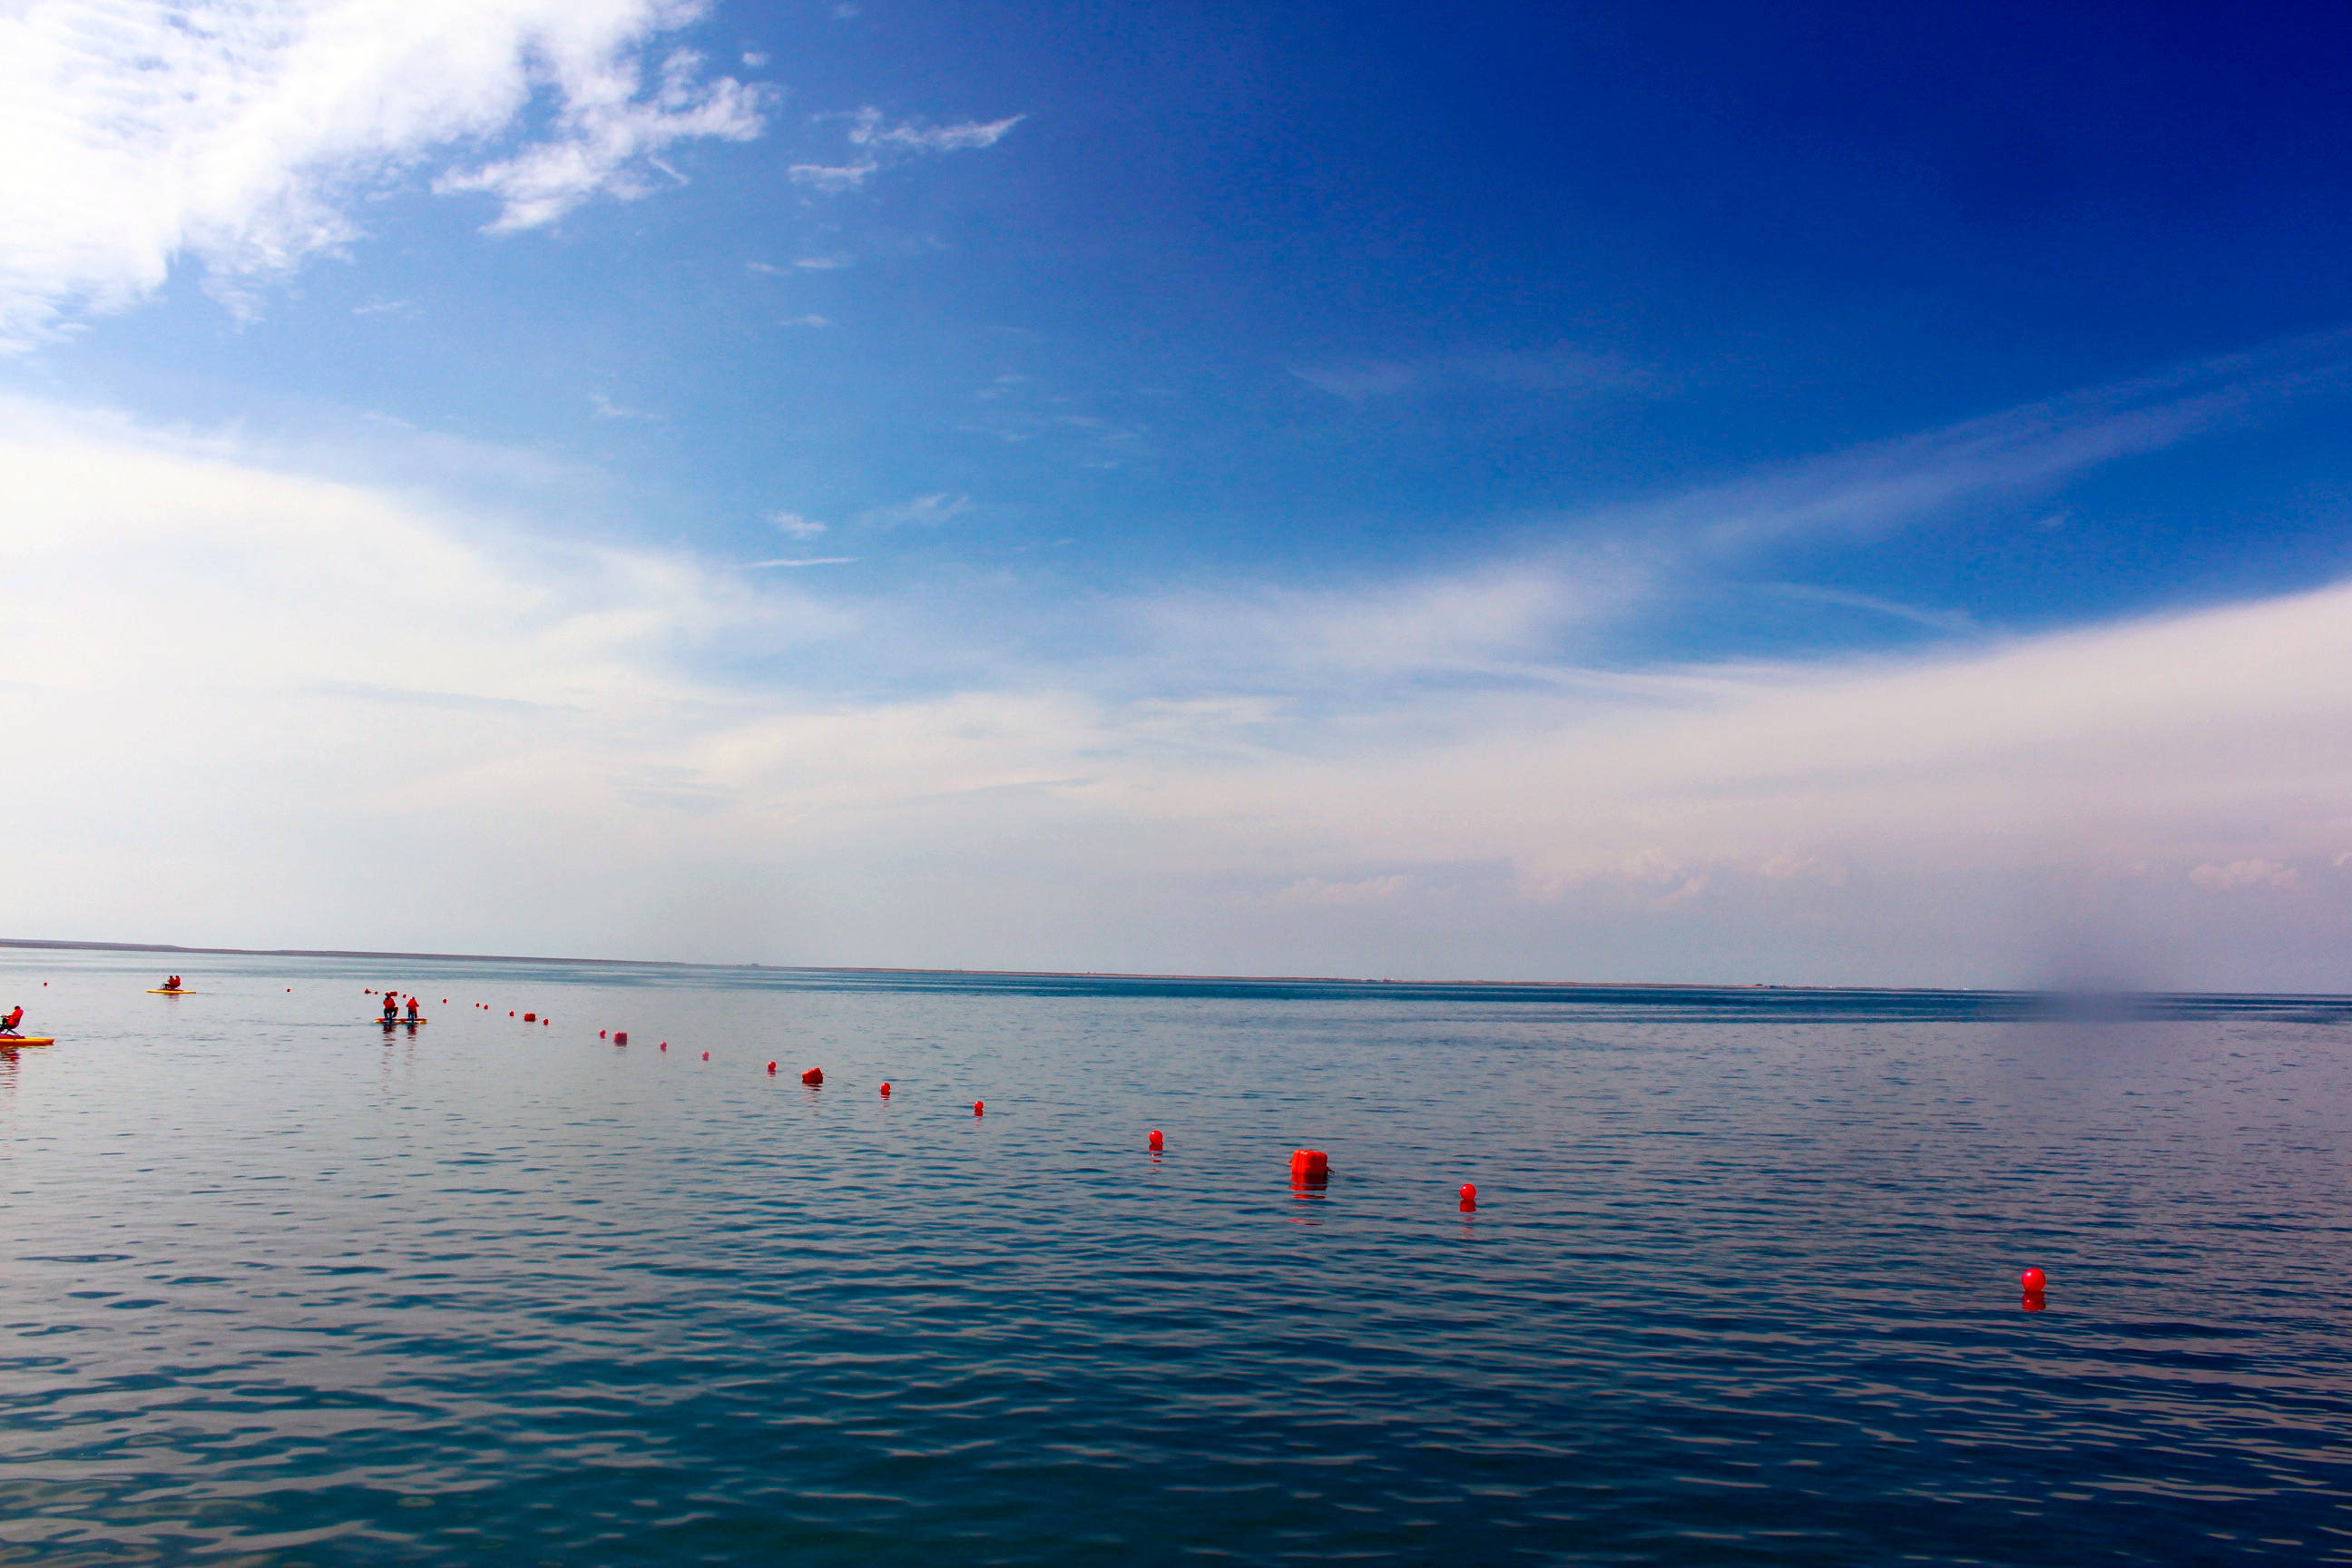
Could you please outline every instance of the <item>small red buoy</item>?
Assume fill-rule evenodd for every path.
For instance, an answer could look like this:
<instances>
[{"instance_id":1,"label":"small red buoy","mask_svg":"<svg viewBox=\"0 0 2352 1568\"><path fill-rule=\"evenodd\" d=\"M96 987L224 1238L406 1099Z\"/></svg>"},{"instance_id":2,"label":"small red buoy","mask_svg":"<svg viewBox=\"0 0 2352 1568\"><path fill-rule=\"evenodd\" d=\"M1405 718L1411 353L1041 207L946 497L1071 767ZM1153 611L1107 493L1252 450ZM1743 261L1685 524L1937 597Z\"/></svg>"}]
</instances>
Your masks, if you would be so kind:
<instances>
[{"instance_id":1,"label":"small red buoy","mask_svg":"<svg viewBox=\"0 0 2352 1568\"><path fill-rule=\"evenodd\" d=\"M801 1079L804 1085L814 1087L822 1086L824 1078L821 1068L813 1068L804 1071L801 1076Z\"/></svg>"},{"instance_id":2,"label":"small red buoy","mask_svg":"<svg viewBox=\"0 0 2352 1568\"><path fill-rule=\"evenodd\" d=\"M2039 1293L2046 1289L2047 1277L2043 1270L2039 1268L2028 1268L2021 1276L2021 1282L2023 1289L2030 1293Z\"/></svg>"},{"instance_id":3,"label":"small red buoy","mask_svg":"<svg viewBox=\"0 0 2352 1568\"><path fill-rule=\"evenodd\" d=\"M767 1066L766 1070L768 1074L774 1075L777 1070L777 1063L772 1060Z\"/></svg>"},{"instance_id":4,"label":"small red buoy","mask_svg":"<svg viewBox=\"0 0 2352 1568\"><path fill-rule=\"evenodd\" d=\"M1163 1149L1164 1140L1161 1131L1154 1129L1150 1131L1148 1141L1149 1148L1155 1152Z\"/></svg>"},{"instance_id":5,"label":"small red buoy","mask_svg":"<svg viewBox=\"0 0 2352 1568\"><path fill-rule=\"evenodd\" d=\"M701 1059L707 1062L709 1058L709 1053L706 1051L701 1054Z\"/></svg>"},{"instance_id":6,"label":"small red buoy","mask_svg":"<svg viewBox=\"0 0 2352 1568\"><path fill-rule=\"evenodd\" d=\"M984 1115L984 1101L975 1100L973 1107L975 1116Z\"/></svg>"},{"instance_id":7,"label":"small red buoy","mask_svg":"<svg viewBox=\"0 0 2352 1568\"><path fill-rule=\"evenodd\" d=\"M607 1031L600 1029L599 1034L600 1038L607 1037Z\"/></svg>"},{"instance_id":8,"label":"small red buoy","mask_svg":"<svg viewBox=\"0 0 2352 1568\"><path fill-rule=\"evenodd\" d=\"M1471 1184L1465 1184L1460 1188L1459 1198L1461 1212L1466 1213L1475 1211L1476 1205L1476 1187Z\"/></svg>"},{"instance_id":9,"label":"small red buoy","mask_svg":"<svg viewBox=\"0 0 2352 1568\"><path fill-rule=\"evenodd\" d=\"M509 1010L509 1016L516 1016L514 1010Z\"/></svg>"},{"instance_id":10,"label":"small red buoy","mask_svg":"<svg viewBox=\"0 0 2352 1568\"><path fill-rule=\"evenodd\" d=\"M1328 1173L1328 1154L1320 1151L1300 1149L1294 1151L1291 1162L1291 1174L1295 1182L1310 1182L1327 1179Z\"/></svg>"},{"instance_id":11,"label":"small red buoy","mask_svg":"<svg viewBox=\"0 0 2352 1568\"><path fill-rule=\"evenodd\" d=\"M659 1045L659 1049L665 1053L667 1048L667 1041L662 1041Z\"/></svg>"},{"instance_id":12,"label":"small red buoy","mask_svg":"<svg viewBox=\"0 0 2352 1568\"><path fill-rule=\"evenodd\" d=\"M886 1081L880 1085L880 1095L885 1098L888 1098L892 1092L892 1088L889 1082Z\"/></svg>"}]
</instances>

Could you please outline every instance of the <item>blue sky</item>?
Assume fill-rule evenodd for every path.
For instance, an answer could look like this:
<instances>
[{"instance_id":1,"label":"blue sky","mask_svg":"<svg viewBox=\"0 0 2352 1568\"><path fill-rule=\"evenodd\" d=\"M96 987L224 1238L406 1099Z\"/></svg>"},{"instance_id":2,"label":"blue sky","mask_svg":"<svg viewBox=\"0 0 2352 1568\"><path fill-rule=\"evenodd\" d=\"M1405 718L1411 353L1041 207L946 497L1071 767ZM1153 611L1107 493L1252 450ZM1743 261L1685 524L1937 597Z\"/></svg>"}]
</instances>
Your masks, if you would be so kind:
<instances>
[{"instance_id":1,"label":"blue sky","mask_svg":"<svg viewBox=\"0 0 2352 1568\"><path fill-rule=\"evenodd\" d=\"M2351 112L2335 78L2352 25L2317 9L1853 5L1065 6L304 0L115 6L45 0L0 17L1 310L16 598L51 627L5 656L10 731L55 763L16 788L16 821L52 824L0 911L22 935L479 948L839 963L2004 984L2095 974L2176 984L2352 985L2326 933L2352 893L2352 762L2336 741L2347 536ZM222 744L194 769L151 768L118 750L161 682L211 716ZM386 896L371 866L422 867Z\"/></svg>"}]
</instances>

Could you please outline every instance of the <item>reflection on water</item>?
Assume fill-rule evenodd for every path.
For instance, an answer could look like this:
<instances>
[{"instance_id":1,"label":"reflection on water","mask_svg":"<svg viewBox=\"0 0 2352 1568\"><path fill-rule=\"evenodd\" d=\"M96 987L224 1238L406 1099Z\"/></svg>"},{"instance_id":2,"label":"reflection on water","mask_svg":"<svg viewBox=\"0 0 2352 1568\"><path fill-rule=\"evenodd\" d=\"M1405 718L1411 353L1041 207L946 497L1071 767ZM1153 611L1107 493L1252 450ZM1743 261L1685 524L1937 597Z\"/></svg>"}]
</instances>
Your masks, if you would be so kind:
<instances>
[{"instance_id":1,"label":"reflection on water","mask_svg":"<svg viewBox=\"0 0 2352 1568\"><path fill-rule=\"evenodd\" d=\"M2347 1555L2347 1121L2346 1008L2330 998L2134 998L2093 1008L1977 994L1186 982L174 957L201 994L152 998L137 955L0 952L60 1046L0 1056L7 1195L0 1210L0 1550L24 1563L1128 1563L1138 1557L1494 1563L2320 1562ZM382 1027L366 990L449 995L425 1028ZM1328 1176L1290 1178L1297 1149L1328 1151ZM822 1091L765 1067L824 1068Z\"/></svg>"}]
</instances>

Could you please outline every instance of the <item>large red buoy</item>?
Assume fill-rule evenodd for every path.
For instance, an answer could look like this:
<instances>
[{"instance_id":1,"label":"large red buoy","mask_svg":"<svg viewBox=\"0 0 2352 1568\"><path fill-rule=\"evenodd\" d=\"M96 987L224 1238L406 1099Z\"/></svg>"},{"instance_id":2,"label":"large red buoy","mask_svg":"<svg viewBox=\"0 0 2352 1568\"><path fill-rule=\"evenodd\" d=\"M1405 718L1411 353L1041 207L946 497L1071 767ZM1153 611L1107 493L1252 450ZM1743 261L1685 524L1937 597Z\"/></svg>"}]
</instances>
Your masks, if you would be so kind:
<instances>
[{"instance_id":1,"label":"large red buoy","mask_svg":"<svg viewBox=\"0 0 2352 1568\"><path fill-rule=\"evenodd\" d=\"M614 1031L612 1037L613 1043L617 1046L625 1047L628 1043L628 1035L626 1031Z\"/></svg>"},{"instance_id":2,"label":"large red buoy","mask_svg":"<svg viewBox=\"0 0 2352 1568\"><path fill-rule=\"evenodd\" d=\"M1465 1184L1460 1188L1459 1196L1460 1211L1465 1213L1474 1212L1476 1207L1476 1189L1475 1184Z\"/></svg>"},{"instance_id":3,"label":"large red buoy","mask_svg":"<svg viewBox=\"0 0 2352 1568\"><path fill-rule=\"evenodd\" d=\"M1148 1141L1148 1147L1153 1151L1160 1151L1163 1148L1164 1142L1163 1133L1156 1129L1150 1131Z\"/></svg>"},{"instance_id":4,"label":"large red buoy","mask_svg":"<svg viewBox=\"0 0 2352 1568\"><path fill-rule=\"evenodd\" d=\"M888 1098L892 1092L892 1087L889 1082L886 1081L880 1085L879 1091L882 1098Z\"/></svg>"},{"instance_id":5,"label":"large red buoy","mask_svg":"<svg viewBox=\"0 0 2352 1568\"><path fill-rule=\"evenodd\" d=\"M1322 1151L1301 1149L1294 1151L1291 1162L1291 1173L1294 1181L1304 1182L1319 1181L1327 1178L1328 1172L1328 1155Z\"/></svg>"},{"instance_id":6,"label":"large red buoy","mask_svg":"<svg viewBox=\"0 0 2352 1568\"><path fill-rule=\"evenodd\" d=\"M2023 1271L2021 1280L2023 1290L2032 1293L2039 1293L2046 1289L2047 1278L2043 1270L2039 1268L2029 1268Z\"/></svg>"},{"instance_id":7,"label":"large red buoy","mask_svg":"<svg viewBox=\"0 0 2352 1568\"><path fill-rule=\"evenodd\" d=\"M804 1085L814 1087L821 1086L824 1081L824 1075L821 1068L814 1068L803 1071L800 1079Z\"/></svg>"},{"instance_id":8,"label":"large red buoy","mask_svg":"<svg viewBox=\"0 0 2352 1568\"><path fill-rule=\"evenodd\" d=\"M972 1105L975 1116L984 1115L984 1101L975 1100Z\"/></svg>"}]
</instances>

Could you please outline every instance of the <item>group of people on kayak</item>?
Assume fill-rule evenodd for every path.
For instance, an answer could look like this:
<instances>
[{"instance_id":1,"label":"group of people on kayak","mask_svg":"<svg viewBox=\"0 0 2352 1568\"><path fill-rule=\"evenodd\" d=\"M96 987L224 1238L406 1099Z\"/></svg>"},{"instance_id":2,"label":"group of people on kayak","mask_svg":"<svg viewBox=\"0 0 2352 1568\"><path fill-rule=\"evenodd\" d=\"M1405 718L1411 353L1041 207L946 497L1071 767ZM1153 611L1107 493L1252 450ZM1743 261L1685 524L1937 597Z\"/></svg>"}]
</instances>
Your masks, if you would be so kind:
<instances>
[{"instance_id":1,"label":"group of people on kayak","mask_svg":"<svg viewBox=\"0 0 2352 1568\"><path fill-rule=\"evenodd\" d=\"M383 1008L383 1018L385 1023L393 1023L400 1021L399 998L396 994L388 991L384 994ZM417 998L410 994L406 999L406 1018L412 1022L419 1021L419 1004Z\"/></svg>"}]
</instances>

